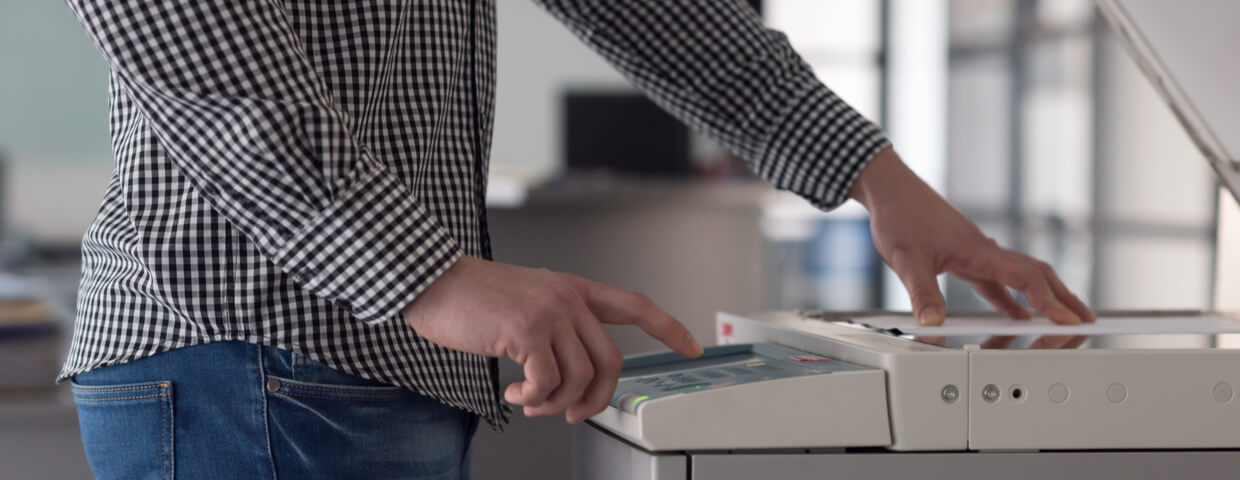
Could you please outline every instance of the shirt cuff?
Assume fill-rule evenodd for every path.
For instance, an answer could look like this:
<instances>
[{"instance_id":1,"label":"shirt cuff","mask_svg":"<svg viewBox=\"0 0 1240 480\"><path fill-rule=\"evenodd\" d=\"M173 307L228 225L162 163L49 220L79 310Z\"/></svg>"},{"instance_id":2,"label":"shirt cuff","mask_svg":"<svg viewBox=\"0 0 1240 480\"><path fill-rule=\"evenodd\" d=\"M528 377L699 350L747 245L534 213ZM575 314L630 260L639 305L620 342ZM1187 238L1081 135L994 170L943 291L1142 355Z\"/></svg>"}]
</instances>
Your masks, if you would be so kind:
<instances>
[{"instance_id":1,"label":"shirt cuff","mask_svg":"<svg viewBox=\"0 0 1240 480\"><path fill-rule=\"evenodd\" d=\"M297 232L291 233L272 261L283 267L299 285L330 301L366 323L380 323L393 317L462 256L462 249L433 216L396 177L381 168L364 174L349 186L349 190Z\"/></svg>"},{"instance_id":2,"label":"shirt cuff","mask_svg":"<svg viewBox=\"0 0 1240 480\"><path fill-rule=\"evenodd\" d=\"M758 162L758 173L773 182L777 188L792 191L821 209L828 210L838 207L848 199L848 192L862 171L879 152L888 147L890 143L880 128L853 109L815 78L810 71L795 81L787 98L792 98L781 113L782 121L772 134Z\"/></svg>"}]
</instances>

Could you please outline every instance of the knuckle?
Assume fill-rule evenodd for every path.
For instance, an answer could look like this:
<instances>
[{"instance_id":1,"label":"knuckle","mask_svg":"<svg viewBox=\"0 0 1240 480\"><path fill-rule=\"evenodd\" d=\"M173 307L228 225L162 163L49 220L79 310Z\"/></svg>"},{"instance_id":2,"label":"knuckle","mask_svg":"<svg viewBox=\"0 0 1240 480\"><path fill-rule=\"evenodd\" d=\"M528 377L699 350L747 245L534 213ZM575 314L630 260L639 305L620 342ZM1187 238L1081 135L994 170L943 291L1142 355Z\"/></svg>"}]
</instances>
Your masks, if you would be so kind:
<instances>
[{"instance_id":1,"label":"knuckle","mask_svg":"<svg viewBox=\"0 0 1240 480\"><path fill-rule=\"evenodd\" d=\"M999 271L999 265L997 256L983 254L967 257L963 262L966 271L970 271L983 278L989 279L993 279L997 278Z\"/></svg>"},{"instance_id":2,"label":"knuckle","mask_svg":"<svg viewBox=\"0 0 1240 480\"><path fill-rule=\"evenodd\" d=\"M904 270L908 266L909 266L915 254L913 250L906 245L897 245L892 248L890 256L890 260L893 268Z\"/></svg>"},{"instance_id":3,"label":"knuckle","mask_svg":"<svg viewBox=\"0 0 1240 480\"><path fill-rule=\"evenodd\" d=\"M954 250L950 256L964 263L976 265L980 262L988 261L1002 254L1004 250L994 239L987 237L983 237L974 243L965 244Z\"/></svg>"},{"instance_id":4,"label":"knuckle","mask_svg":"<svg viewBox=\"0 0 1240 480\"><path fill-rule=\"evenodd\" d=\"M551 330L547 324L548 311L540 307L536 307L522 315L515 321L509 323L510 335L519 339L519 345L528 351L532 351L541 348L545 342L543 340L550 336Z\"/></svg>"},{"instance_id":5,"label":"knuckle","mask_svg":"<svg viewBox=\"0 0 1240 480\"><path fill-rule=\"evenodd\" d=\"M635 311L644 312L650 311L656 308L652 299L643 294L635 292L630 292L628 296L628 303Z\"/></svg>"},{"instance_id":6,"label":"knuckle","mask_svg":"<svg viewBox=\"0 0 1240 480\"><path fill-rule=\"evenodd\" d=\"M562 279L556 279L552 284L549 293L550 299L557 304L562 305L568 303L576 294L572 286L566 281Z\"/></svg>"},{"instance_id":7,"label":"knuckle","mask_svg":"<svg viewBox=\"0 0 1240 480\"><path fill-rule=\"evenodd\" d=\"M622 359L618 359L609 354L602 354L596 361L594 368L596 377L608 377L617 376L622 366Z\"/></svg>"},{"instance_id":8,"label":"knuckle","mask_svg":"<svg viewBox=\"0 0 1240 480\"><path fill-rule=\"evenodd\" d=\"M608 399L601 396L597 399L595 399L587 406L588 412L588 416L592 417L604 411L609 403Z\"/></svg>"},{"instance_id":9,"label":"knuckle","mask_svg":"<svg viewBox=\"0 0 1240 480\"><path fill-rule=\"evenodd\" d=\"M571 305L574 298L574 294L571 289L556 285L554 285L543 294L529 301L530 309L527 313L529 323L545 323L553 321L562 312Z\"/></svg>"},{"instance_id":10,"label":"knuckle","mask_svg":"<svg viewBox=\"0 0 1240 480\"><path fill-rule=\"evenodd\" d=\"M985 257L980 263L980 268L982 273L989 278L998 278L1004 271L1004 266L1001 262L1000 258L996 255L995 255Z\"/></svg>"},{"instance_id":11,"label":"knuckle","mask_svg":"<svg viewBox=\"0 0 1240 480\"><path fill-rule=\"evenodd\" d=\"M917 300L926 301L931 301L937 298L940 292L937 282L932 278L929 280L917 280L913 281L909 288L910 296Z\"/></svg>"},{"instance_id":12,"label":"knuckle","mask_svg":"<svg viewBox=\"0 0 1240 480\"><path fill-rule=\"evenodd\" d=\"M915 279L912 283L911 289L914 294L918 295L931 296L938 291L938 287L937 282L932 277L928 279Z\"/></svg>"},{"instance_id":13,"label":"knuckle","mask_svg":"<svg viewBox=\"0 0 1240 480\"><path fill-rule=\"evenodd\" d=\"M548 392L562 383L562 377L560 372L556 370L548 370L542 375L534 380L533 383L536 389L544 392Z\"/></svg>"},{"instance_id":14,"label":"knuckle","mask_svg":"<svg viewBox=\"0 0 1240 480\"><path fill-rule=\"evenodd\" d=\"M504 344L508 348L510 348L515 355L514 359L523 364L529 362L537 351L541 348L539 342L535 341L532 335L529 335L527 331L509 327Z\"/></svg>"},{"instance_id":15,"label":"knuckle","mask_svg":"<svg viewBox=\"0 0 1240 480\"><path fill-rule=\"evenodd\" d=\"M576 373L577 378L576 381L580 383L587 383L595 377L596 369L594 365L590 364L583 364Z\"/></svg>"},{"instance_id":16,"label":"knuckle","mask_svg":"<svg viewBox=\"0 0 1240 480\"><path fill-rule=\"evenodd\" d=\"M623 366L624 359L620 352L614 348L602 357L603 369L608 373L612 373L619 372Z\"/></svg>"},{"instance_id":17,"label":"knuckle","mask_svg":"<svg viewBox=\"0 0 1240 480\"><path fill-rule=\"evenodd\" d=\"M1042 270L1035 266L1034 266L1024 268L1023 274L1033 285L1038 286L1042 285L1045 282L1046 276Z\"/></svg>"},{"instance_id":18,"label":"knuckle","mask_svg":"<svg viewBox=\"0 0 1240 480\"><path fill-rule=\"evenodd\" d=\"M544 394L549 393L562 383L562 379L560 373L549 373L548 375L540 380L535 382L535 386L536 390Z\"/></svg>"},{"instance_id":19,"label":"knuckle","mask_svg":"<svg viewBox=\"0 0 1240 480\"><path fill-rule=\"evenodd\" d=\"M557 302L554 296L549 294L535 296L522 304L524 305L522 319L526 323L533 323L538 321L545 317L550 312L555 311Z\"/></svg>"},{"instance_id":20,"label":"knuckle","mask_svg":"<svg viewBox=\"0 0 1240 480\"><path fill-rule=\"evenodd\" d=\"M1055 304L1049 297L1041 295L1030 295L1028 297L1031 305L1036 309L1043 312L1050 310Z\"/></svg>"}]
</instances>

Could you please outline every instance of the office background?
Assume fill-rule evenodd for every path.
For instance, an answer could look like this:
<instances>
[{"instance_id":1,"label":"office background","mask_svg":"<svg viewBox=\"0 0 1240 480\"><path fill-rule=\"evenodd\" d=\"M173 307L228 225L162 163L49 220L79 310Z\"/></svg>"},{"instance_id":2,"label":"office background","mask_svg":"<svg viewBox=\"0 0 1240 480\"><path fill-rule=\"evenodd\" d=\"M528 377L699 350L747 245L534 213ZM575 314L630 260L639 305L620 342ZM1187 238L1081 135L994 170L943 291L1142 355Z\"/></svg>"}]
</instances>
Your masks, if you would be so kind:
<instances>
[{"instance_id":1,"label":"office background","mask_svg":"<svg viewBox=\"0 0 1240 480\"><path fill-rule=\"evenodd\" d=\"M1086 0L764 0L757 3L769 25L784 31L826 84L888 131L899 152L917 172L1000 243L1048 260L1094 308L1206 309L1214 305L1219 207L1230 199L1221 197L1205 161ZM736 159L700 137L667 124L609 67L530 1L502 0L498 3L499 38L496 119L489 201L497 260L563 270L644 292L686 323L703 340L713 340L713 313L718 310L908 308L903 290L872 252L864 211L853 203L827 215L746 175ZM0 297L41 299L52 325L37 344L28 336L6 336L0 319L0 465L25 465L3 478L84 478L80 447L73 445L73 412L62 391L16 375L18 360L52 369L71 326L80 238L94 214L113 166L106 129L106 68L62 2L14 0L0 6ZM476 478L567 478L570 439L561 419L516 419L504 435L481 431L475 447ZM987 308L964 282L942 280L950 308ZM611 330L626 354L657 347L631 330ZM512 364L503 365L506 378L517 374Z\"/></svg>"}]
</instances>

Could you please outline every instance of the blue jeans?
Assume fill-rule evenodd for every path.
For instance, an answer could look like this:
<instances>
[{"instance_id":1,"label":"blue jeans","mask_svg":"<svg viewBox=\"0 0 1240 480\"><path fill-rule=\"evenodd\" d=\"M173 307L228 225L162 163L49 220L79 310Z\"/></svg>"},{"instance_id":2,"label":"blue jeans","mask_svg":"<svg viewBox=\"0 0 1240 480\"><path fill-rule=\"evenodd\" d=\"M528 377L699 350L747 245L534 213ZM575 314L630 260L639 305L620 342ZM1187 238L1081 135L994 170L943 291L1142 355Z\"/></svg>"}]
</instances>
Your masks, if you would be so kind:
<instances>
[{"instance_id":1,"label":"blue jeans","mask_svg":"<svg viewBox=\"0 0 1240 480\"><path fill-rule=\"evenodd\" d=\"M410 391L343 373L294 352L231 340L183 348L120 365L101 368L75 376L72 389L77 406L85 450L92 471L100 479L368 479L463 479L469 476L469 446L478 421L475 416Z\"/></svg>"}]
</instances>

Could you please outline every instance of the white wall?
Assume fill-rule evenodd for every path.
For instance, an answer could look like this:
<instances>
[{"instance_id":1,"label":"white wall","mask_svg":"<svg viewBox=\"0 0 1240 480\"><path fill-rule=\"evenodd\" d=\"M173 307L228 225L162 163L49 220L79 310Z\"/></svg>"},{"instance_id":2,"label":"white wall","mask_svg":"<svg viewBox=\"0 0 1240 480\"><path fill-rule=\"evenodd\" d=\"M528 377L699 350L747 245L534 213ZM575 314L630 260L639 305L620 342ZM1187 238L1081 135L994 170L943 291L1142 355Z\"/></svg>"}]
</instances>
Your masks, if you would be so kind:
<instances>
[{"instance_id":1,"label":"white wall","mask_svg":"<svg viewBox=\"0 0 1240 480\"><path fill-rule=\"evenodd\" d=\"M58 163L72 163L108 153L106 114L107 101L106 66L63 1L6 0L0 3L0 148L15 161L48 161Z\"/></svg>"},{"instance_id":2,"label":"white wall","mask_svg":"<svg viewBox=\"0 0 1240 480\"><path fill-rule=\"evenodd\" d=\"M72 244L79 240L97 209L113 165L107 131L107 68L63 1L0 1L0 156L6 163L0 194L5 218L5 233Z\"/></svg>"},{"instance_id":3,"label":"white wall","mask_svg":"<svg viewBox=\"0 0 1240 480\"><path fill-rule=\"evenodd\" d=\"M1153 223L1185 229L1205 231L1214 221L1215 182L1208 165L1166 105L1119 44L1108 34L1101 37L1101 75L1098 92L1099 120L1097 135L1102 176L1096 180L1099 189L1098 216L1123 222ZM1126 237L1115 241L1104 241L1097 252L1100 283L1094 301L1095 308L1208 308L1211 294L1211 264L1214 260L1208 236L1163 234Z\"/></svg>"}]
</instances>

